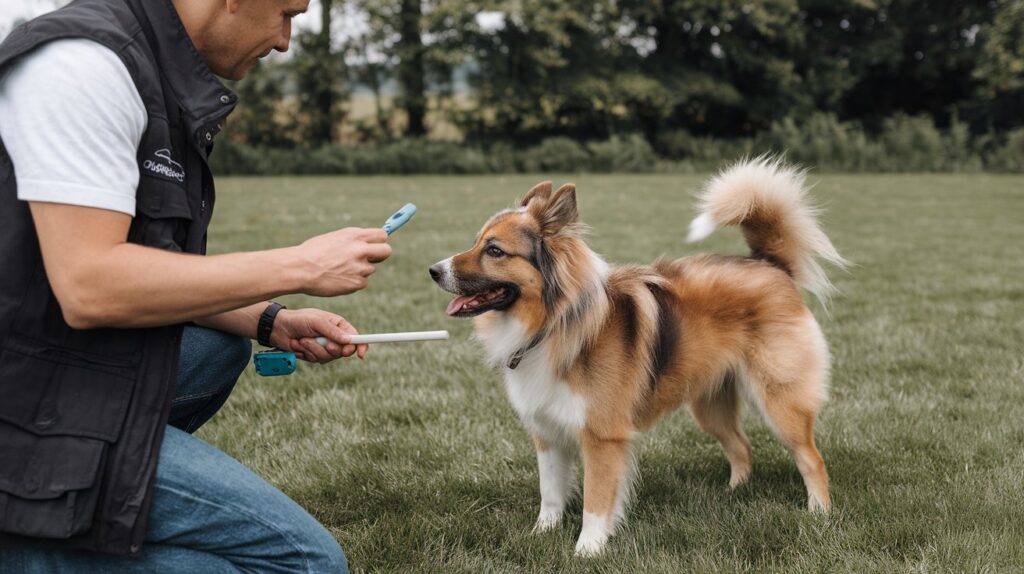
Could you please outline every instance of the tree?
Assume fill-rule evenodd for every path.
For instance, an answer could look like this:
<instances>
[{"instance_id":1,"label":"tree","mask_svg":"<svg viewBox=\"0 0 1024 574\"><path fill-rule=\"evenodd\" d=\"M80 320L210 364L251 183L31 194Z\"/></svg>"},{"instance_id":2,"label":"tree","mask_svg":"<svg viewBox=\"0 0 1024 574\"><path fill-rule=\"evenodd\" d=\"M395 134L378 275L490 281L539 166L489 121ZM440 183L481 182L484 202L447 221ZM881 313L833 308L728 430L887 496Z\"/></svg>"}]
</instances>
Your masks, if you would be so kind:
<instances>
[{"instance_id":1,"label":"tree","mask_svg":"<svg viewBox=\"0 0 1024 574\"><path fill-rule=\"evenodd\" d=\"M979 31L980 40L980 57L973 76L979 83L977 96L973 108L978 119L989 127L1001 130L1010 129L1024 125L1024 31L1024 3L1020 0L1000 0L996 4L990 25Z\"/></svg>"},{"instance_id":2,"label":"tree","mask_svg":"<svg viewBox=\"0 0 1024 574\"><path fill-rule=\"evenodd\" d=\"M333 52L331 32L333 0L321 0L321 28L319 32L306 32L298 36L298 52L295 58L296 81L301 112L305 119L305 142L312 146L317 146L332 143L335 139L334 128L344 115L339 103L344 99L345 70L343 57Z\"/></svg>"},{"instance_id":3,"label":"tree","mask_svg":"<svg viewBox=\"0 0 1024 574\"><path fill-rule=\"evenodd\" d=\"M425 51L421 31L423 17L421 0L400 0L400 6L397 14L398 22L397 30L400 38L395 47L395 52L398 58L397 76L401 87L401 101L407 117L406 136L421 137L427 133L424 121L427 106L426 91Z\"/></svg>"},{"instance_id":4,"label":"tree","mask_svg":"<svg viewBox=\"0 0 1024 574\"><path fill-rule=\"evenodd\" d=\"M457 122L472 138L510 138L525 144L550 135L561 134L581 138L606 137L614 124L616 111L610 86L615 74L618 45L613 41L616 24L615 3L611 0L588 2L577 0L540 1L536 0L510 0L500 4L501 22L489 30L470 24L464 28L464 40L469 47L475 64L470 80L478 108L461 115Z\"/></svg>"},{"instance_id":5,"label":"tree","mask_svg":"<svg viewBox=\"0 0 1024 574\"><path fill-rule=\"evenodd\" d=\"M274 147L291 147L294 143L295 134L281 121L283 100L283 91L282 87L285 83L287 70L277 64L261 61L252 68L246 77L234 86L239 96L239 104L228 120L229 137L252 145Z\"/></svg>"},{"instance_id":6,"label":"tree","mask_svg":"<svg viewBox=\"0 0 1024 574\"><path fill-rule=\"evenodd\" d=\"M644 98L642 92L633 89L628 102L641 121L649 138L656 131L682 128L693 132L726 135L751 134L790 113L810 108L811 100L793 63L793 55L803 47L803 32L797 21L800 12L797 0L730 1L696 0L663 0L659 2L623 0L623 10L632 30L631 39L634 45L644 48L639 73L657 83L658 87L650 92L655 98Z\"/></svg>"}]
</instances>

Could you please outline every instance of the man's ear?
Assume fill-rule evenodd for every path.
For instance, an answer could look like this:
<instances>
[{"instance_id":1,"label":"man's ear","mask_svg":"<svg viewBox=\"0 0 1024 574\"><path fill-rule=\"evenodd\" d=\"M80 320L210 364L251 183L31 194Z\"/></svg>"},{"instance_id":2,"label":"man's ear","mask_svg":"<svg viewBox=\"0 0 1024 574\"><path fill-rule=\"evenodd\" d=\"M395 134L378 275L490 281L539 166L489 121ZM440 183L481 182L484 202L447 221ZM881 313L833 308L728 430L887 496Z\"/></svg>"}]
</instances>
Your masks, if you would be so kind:
<instances>
[{"instance_id":1,"label":"man's ear","mask_svg":"<svg viewBox=\"0 0 1024 574\"><path fill-rule=\"evenodd\" d=\"M552 193L553 185L551 181L545 181L535 185L533 188L531 188L521 202L521 206L527 206L531 200L536 199L541 202L546 201Z\"/></svg>"},{"instance_id":2,"label":"man's ear","mask_svg":"<svg viewBox=\"0 0 1024 574\"><path fill-rule=\"evenodd\" d=\"M555 192L541 209L534 213L541 227L542 233L546 235L551 235L556 233L566 226L577 221L578 216L575 184L564 184Z\"/></svg>"}]
</instances>

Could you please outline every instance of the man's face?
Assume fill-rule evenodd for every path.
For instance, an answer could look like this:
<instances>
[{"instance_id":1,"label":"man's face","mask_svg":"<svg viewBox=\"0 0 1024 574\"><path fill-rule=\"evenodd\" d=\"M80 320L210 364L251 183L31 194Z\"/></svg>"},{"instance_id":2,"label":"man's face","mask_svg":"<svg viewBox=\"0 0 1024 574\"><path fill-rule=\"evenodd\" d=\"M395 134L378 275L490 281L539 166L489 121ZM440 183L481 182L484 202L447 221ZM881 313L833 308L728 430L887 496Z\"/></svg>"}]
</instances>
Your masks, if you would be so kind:
<instances>
[{"instance_id":1,"label":"man's face","mask_svg":"<svg viewBox=\"0 0 1024 574\"><path fill-rule=\"evenodd\" d=\"M203 44L201 51L204 59L214 73L222 77L235 80L243 78L259 59L275 51L286 52L291 38L292 18L307 11L309 0L226 0L227 11L222 13L210 35Z\"/></svg>"}]
</instances>

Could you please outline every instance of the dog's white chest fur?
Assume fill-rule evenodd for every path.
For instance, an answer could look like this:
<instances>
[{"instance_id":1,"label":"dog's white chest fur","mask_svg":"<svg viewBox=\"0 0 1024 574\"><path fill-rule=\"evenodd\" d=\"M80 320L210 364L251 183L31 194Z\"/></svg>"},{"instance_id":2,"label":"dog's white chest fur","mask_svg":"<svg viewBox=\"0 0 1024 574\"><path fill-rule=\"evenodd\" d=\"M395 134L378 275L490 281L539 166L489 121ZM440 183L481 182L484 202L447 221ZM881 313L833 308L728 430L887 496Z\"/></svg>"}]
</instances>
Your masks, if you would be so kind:
<instances>
[{"instance_id":1,"label":"dog's white chest fur","mask_svg":"<svg viewBox=\"0 0 1024 574\"><path fill-rule=\"evenodd\" d=\"M546 344L542 343L527 352L516 369L508 369L507 359L527 342L522 325L512 319L503 319L478 334L493 361L501 365L509 399L527 430L540 436L547 442L555 444L571 444L576 442L585 421L586 404L582 396L573 392L569 385L557 377L551 368Z\"/></svg>"},{"instance_id":2,"label":"dog's white chest fur","mask_svg":"<svg viewBox=\"0 0 1024 574\"><path fill-rule=\"evenodd\" d=\"M545 351L541 345L526 356L515 371L506 369L505 380L507 391L514 408L529 431L538 435L550 443L566 444L575 442L584 424L586 404L583 397L573 392L566 382L558 380L550 370Z\"/></svg>"}]
</instances>

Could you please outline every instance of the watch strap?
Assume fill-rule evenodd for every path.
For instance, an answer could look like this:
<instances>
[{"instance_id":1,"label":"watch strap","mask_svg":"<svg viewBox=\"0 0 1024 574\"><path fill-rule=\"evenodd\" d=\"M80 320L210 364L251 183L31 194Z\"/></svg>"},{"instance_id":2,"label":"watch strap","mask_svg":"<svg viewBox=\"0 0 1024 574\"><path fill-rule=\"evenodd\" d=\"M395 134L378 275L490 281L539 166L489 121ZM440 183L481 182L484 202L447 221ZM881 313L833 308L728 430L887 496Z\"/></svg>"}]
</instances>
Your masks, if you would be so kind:
<instances>
[{"instance_id":1,"label":"watch strap","mask_svg":"<svg viewBox=\"0 0 1024 574\"><path fill-rule=\"evenodd\" d=\"M270 339L275 319L279 311L286 308L284 305L272 301L260 315L257 327L257 342L261 345L267 347L272 347Z\"/></svg>"}]
</instances>

